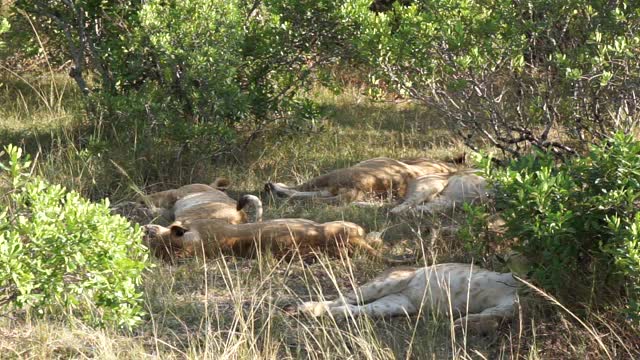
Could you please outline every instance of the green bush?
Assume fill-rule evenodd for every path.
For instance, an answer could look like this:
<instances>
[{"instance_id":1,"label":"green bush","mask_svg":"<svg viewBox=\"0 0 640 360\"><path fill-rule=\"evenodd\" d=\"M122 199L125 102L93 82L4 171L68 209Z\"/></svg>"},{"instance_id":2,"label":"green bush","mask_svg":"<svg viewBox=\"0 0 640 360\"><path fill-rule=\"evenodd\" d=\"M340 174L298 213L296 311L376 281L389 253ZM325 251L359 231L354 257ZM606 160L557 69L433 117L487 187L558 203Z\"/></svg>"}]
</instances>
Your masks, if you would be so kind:
<instances>
[{"instance_id":1,"label":"green bush","mask_svg":"<svg viewBox=\"0 0 640 360\"><path fill-rule=\"evenodd\" d=\"M532 277L541 284L561 297L582 301L597 301L617 296L622 290L628 300L630 314L640 316L638 301L640 297L640 194L640 142L628 135L617 134L598 145L594 145L587 156L572 158L560 163L550 154L541 152L512 161L507 168L494 168L487 174L496 189L496 207L501 210L507 226L506 239L518 239L518 249L531 263Z\"/></svg>"},{"instance_id":2,"label":"green bush","mask_svg":"<svg viewBox=\"0 0 640 360\"><path fill-rule=\"evenodd\" d=\"M351 38L363 61L371 67L372 83L395 90L440 111L447 123L473 148L482 140L490 142L511 156L518 157L530 145L560 153L575 153L594 139L600 139L617 130L628 130L640 120L640 101L635 93L640 77L640 64L637 60L640 49L640 13L637 3L632 1L552 1L548 0L506 1L415 0L406 5L398 1L385 13L372 13L368 7L371 1L349 0L343 8L359 32Z\"/></svg>"},{"instance_id":3,"label":"green bush","mask_svg":"<svg viewBox=\"0 0 640 360\"><path fill-rule=\"evenodd\" d=\"M40 178L29 173L30 163L28 157L22 157L20 148L9 146L4 149L10 161L0 163L0 188L8 191L0 200L0 306L4 312L24 308L31 309L33 313L40 315L77 315L93 324L131 327L139 321L142 313L141 304L141 294L138 289L146 262L146 250L141 243L142 233L138 225L132 226L125 218L111 215L107 200L97 203L91 203L75 192L69 191L58 185L53 185Z\"/></svg>"},{"instance_id":4,"label":"green bush","mask_svg":"<svg viewBox=\"0 0 640 360\"><path fill-rule=\"evenodd\" d=\"M177 1L168 7L166 1L151 1L146 3L140 12L141 24L138 38L143 40L137 50L150 52L154 60L154 77L137 96L143 98L168 138L197 147L199 142L209 150L223 149L261 133L270 127L296 125L299 119L308 119L309 101L300 97L300 91L311 85L312 68L335 61L334 49L339 48L346 32L338 15L339 5L331 1L282 1L274 0L259 2L208 0Z\"/></svg>"},{"instance_id":5,"label":"green bush","mask_svg":"<svg viewBox=\"0 0 640 360\"><path fill-rule=\"evenodd\" d=\"M54 44L61 44L74 64L71 74L90 101L89 109L115 125L105 128L118 130L118 135L131 135L139 147L160 147L182 152L192 149L194 153L216 155L248 142L273 127L303 128L302 123L318 115L300 94L312 84L315 68L336 62L349 34L338 3L329 0L311 1L306 0L230 1L217 0L153 1L124 0L100 2L86 0L70 2L30 1L17 0L16 6L41 19L46 35L57 40Z\"/></svg>"},{"instance_id":6,"label":"green bush","mask_svg":"<svg viewBox=\"0 0 640 360\"><path fill-rule=\"evenodd\" d=\"M462 210L464 215L463 220L457 234L462 241L466 251L475 262L487 263L488 246L494 239L489 228L490 213L485 205L476 205L467 203L463 205Z\"/></svg>"}]
</instances>

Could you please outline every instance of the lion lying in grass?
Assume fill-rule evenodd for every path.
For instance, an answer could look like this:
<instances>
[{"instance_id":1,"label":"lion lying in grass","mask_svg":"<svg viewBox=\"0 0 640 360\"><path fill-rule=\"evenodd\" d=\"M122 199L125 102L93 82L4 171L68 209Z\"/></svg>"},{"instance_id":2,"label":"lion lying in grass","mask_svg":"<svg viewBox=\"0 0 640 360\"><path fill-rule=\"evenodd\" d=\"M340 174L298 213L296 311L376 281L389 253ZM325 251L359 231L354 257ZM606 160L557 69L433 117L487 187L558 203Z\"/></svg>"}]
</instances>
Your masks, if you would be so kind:
<instances>
[{"instance_id":1,"label":"lion lying in grass","mask_svg":"<svg viewBox=\"0 0 640 360\"><path fill-rule=\"evenodd\" d=\"M364 314L373 317L379 317L417 314L427 311L437 314L444 314L456 319L453 325L458 328L465 328L472 332L486 332L495 331L501 322L512 318L518 301L517 290L519 283L511 273L498 273L468 264L448 263L418 268L403 267L387 270L374 279L337 300L317 302L305 302L298 307L298 312L316 317L329 314L337 318Z\"/></svg>"},{"instance_id":2,"label":"lion lying in grass","mask_svg":"<svg viewBox=\"0 0 640 360\"><path fill-rule=\"evenodd\" d=\"M381 196L397 195L403 197L410 181L424 175L435 174L449 174L458 171L457 164L463 161L459 159L449 162L432 160L423 158L402 160L396 160L382 157L367 160L347 168L334 170L328 173L314 178L300 185L291 187L280 183L267 183L264 189L277 195L294 199L301 199L312 198L324 202L336 203L362 200L366 194Z\"/></svg>"},{"instance_id":3,"label":"lion lying in grass","mask_svg":"<svg viewBox=\"0 0 640 360\"><path fill-rule=\"evenodd\" d=\"M160 217L166 224L175 221L190 221L198 219L216 219L223 220L231 224L239 224L248 222L247 214L242 210L247 204L251 204L255 210L255 221L260 221L262 216L262 203L257 197L242 197L238 203L224 192L229 183L227 179L218 179L210 185L198 184L186 185L176 189L172 189L142 196L139 203L147 206L156 217Z\"/></svg>"},{"instance_id":4,"label":"lion lying in grass","mask_svg":"<svg viewBox=\"0 0 640 360\"><path fill-rule=\"evenodd\" d=\"M486 179L475 174L473 170L468 170L454 173L425 175L417 178L410 181L403 202L392 209L391 212L397 214L402 213L410 209L432 213L439 211L445 211L455 207L458 207L465 203L483 202L487 200L488 196L488 192Z\"/></svg>"},{"instance_id":5,"label":"lion lying in grass","mask_svg":"<svg viewBox=\"0 0 640 360\"><path fill-rule=\"evenodd\" d=\"M405 263L405 260L392 260L383 257L379 251L372 247L372 243L382 241L374 232L366 236L363 228L351 222L339 221L319 223L304 219L276 219L257 223L237 224L230 224L224 221L212 219L200 219L191 221L178 221L167 227L152 225L145 225L145 243L155 250L156 255L165 259L189 257L212 257L222 253L243 257L255 257L259 251L269 250L276 257L299 255L305 257L318 252L325 252L331 255L337 255L345 250L363 250L373 257L389 263Z\"/></svg>"}]
</instances>

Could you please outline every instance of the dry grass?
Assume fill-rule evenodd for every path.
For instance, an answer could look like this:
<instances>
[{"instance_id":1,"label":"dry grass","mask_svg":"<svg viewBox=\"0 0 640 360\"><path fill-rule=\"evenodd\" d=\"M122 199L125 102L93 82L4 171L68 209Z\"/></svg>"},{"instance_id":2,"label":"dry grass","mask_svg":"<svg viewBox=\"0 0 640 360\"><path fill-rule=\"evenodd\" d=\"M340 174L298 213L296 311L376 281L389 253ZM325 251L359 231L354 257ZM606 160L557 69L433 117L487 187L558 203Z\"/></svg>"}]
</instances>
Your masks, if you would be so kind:
<instances>
[{"instance_id":1,"label":"dry grass","mask_svg":"<svg viewBox=\"0 0 640 360\"><path fill-rule=\"evenodd\" d=\"M32 318L28 313L0 315L0 358L121 358L125 359L160 358L237 358L374 359L399 358L424 359L478 359L607 358L631 358L640 356L638 340L631 326L606 313L595 312L581 318L585 327L540 295L531 294L524 297L522 315L491 336L463 336L450 332L451 319L431 316L374 320L360 317L336 324L332 319L310 319L289 314L290 306L309 299L332 298L372 277L386 266L359 255L343 259L320 258L310 265L297 258L285 262L265 254L257 259L216 258L203 263L194 261L175 266L158 263L147 273L144 284L146 315L144 323L132 332L89 328L79 322ZM110 195L113 201L129 199L136 187L159 189L194 182L208 182L220 175L232 179L232 194L258 193L268 179L296 183L325 171L376 156L446 158L463 152L462 146L449 135L443 123L429 112L410 104L372 103L352 88L337 96L319 88L313 94L329 115L317 125L324 129L305 137L274 135L252 145L248 152L218 163L187 156L170 169L116 141L98 148L85 146L87 134L78 130L85 122L75 104L76 95L66 90L53 108L42 103L49 97L36 95L37 87L22 88L23 101L6 82L0 93L0 104L14 104L10 107L0 106L0 131L5 139L22 144L33 152L40 150L38 173L91 197ZM387 208L363 208L291 202L265 197L266 218L301 217L322 221L343 219L358 223L370 231L384 231L385 250L392 253L425 252L424 262L471 261L460 239L453 235L430 237L430 230L457 218L399 217L390 215ZM142 181L151 171L159 182L147 185ZM100 144L99 127L87 137ZM481 265L496 268L490 259Z\"/></svg>"}]
</instances>

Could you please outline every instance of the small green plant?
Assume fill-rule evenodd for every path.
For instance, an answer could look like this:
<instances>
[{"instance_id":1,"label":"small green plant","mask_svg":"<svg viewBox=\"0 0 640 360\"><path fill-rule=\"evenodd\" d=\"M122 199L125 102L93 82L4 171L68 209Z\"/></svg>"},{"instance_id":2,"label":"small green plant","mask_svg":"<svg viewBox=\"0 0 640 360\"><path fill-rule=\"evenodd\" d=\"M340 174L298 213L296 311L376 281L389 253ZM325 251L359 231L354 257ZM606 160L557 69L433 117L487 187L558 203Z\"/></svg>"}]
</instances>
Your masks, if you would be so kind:
<instances>
[{"instance_id":1,"label":"small green plant","mask_svg":"<svg viewBox=\"0 0 640 360\"><path fill-rule=\"evenodd\" d=\"M93 324L132 327L139 321L142 311L140 304L142 294L138 289L146 262L146 251L141 242L142 233L138 225L133 226L123 217L110 215L108 199L95 204L83 198L79 194L31 175L29 171L31 164L28 156L23 156L20 148L10 145L4 148L9 158L8 163L0 162L0 188L8 191L0 200L0 307L4 312L19 309L31 309L36 315L76 315Z\"/></svg>"},{"instance_id":2,"label":"small green plant","mask_svg":"<svg viewBox=\"0 0 640 360\"><path fill-rule=\"evenodd\" d=\"M458 232L458 236L462 239L465 249L475 260L486 261L486 256L488 253L488 246L492 239L489 229L489 212L487 208L482 205L464 204L462 209L464 214L463 222Z\"/></svg>"},{"instance_id":3,"label":"small green plant","mask_svg":"<svg viewBox=\"0 0 640 360\"><path fill-rule=\"evenodd\" d=\"M10 30L10 25L7 19L2 17L0 17L0 35L4 34L5 33ZM6 43L0 39L0 50L4 49L6 45Z\"/></svg>"},{"instance_id":4,"label":"small green plant","mask_svg":"<svg viewBox=\"0 0 640 360\"><path fill-rule=\"evenodd\" d=\"M582 301L598 301L610 295L626 292L629 312L634 317L640 316L638 302L640 294L640 215L638 208L640 197L640 142L628 135L617 134L598 145L593 145L587 156L572 158L560 163L549 153L536 153L511 162L507 168L490 170L487 175L493 181L497 196L496 207L501 210L507 226L506 238L518 239L520 252L531 262L533 278L562 297ZM592 298L584 299L588 293Z\"/></svg>"}]
</instances>

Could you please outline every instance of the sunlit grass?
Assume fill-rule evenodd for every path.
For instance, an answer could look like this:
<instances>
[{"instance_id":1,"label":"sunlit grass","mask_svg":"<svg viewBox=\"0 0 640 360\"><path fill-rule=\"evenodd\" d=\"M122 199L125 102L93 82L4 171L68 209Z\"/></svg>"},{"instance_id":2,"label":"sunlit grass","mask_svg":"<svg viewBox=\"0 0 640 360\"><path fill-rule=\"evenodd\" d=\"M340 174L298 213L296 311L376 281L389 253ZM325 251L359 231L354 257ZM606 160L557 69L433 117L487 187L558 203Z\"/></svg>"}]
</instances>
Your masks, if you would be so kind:
<instances>
[{"instance_id":1,"label":"sunlit grass","mask_svg":"<svg viewBox=\"0 0 640 360\"><path fill-rule=\"evenodd\" d=\"M174 267L155 261L144 282L146 316L143 324L132 332L89 328L80 323L32 318L29 313L0 314L0 358L107 358L274 359L382 359L401 358L424 359L602 358L606 354L584 328L540 297L529 297L521 315L491 336L462 337L450 332L451 319L434 317L379 319L359 318L337 323L332 318L312 319L291 314L289 310L301 301L330 299L374 277L387 266L359 254L343 259L321 257L310 265L295 257L286 261L264 254L257 259L214 258L204 263L192 260ZM0 131L8 135L1 140L22 143L35 155L39 149L37 173L93 198L110 197L113 202L130 199L136 188L159 189L195 182L208 183L220 175L232 179L230 194L259 193L267 180L297 183L334 168L350 165L367 158L383 156L398 158L422 156L443 159L461 154L464 150L434 113L409 102L374 102L351 87L336 95L321 87L310 94L321 106L325 115L311 132L304 135L276 132L251 144L246 152L215 162L193 155L178 154L159 148L136 153L131 144L101 137L100 126L96 120L88 133L80 128L88 123L77 95L66 79L57 78L55 88L45 79L31 80L31 86L18 82L5 82L0 89ZM384 231L385 253L425 253L424 263L471 260L456 235L431 237L431 230L457 219L389 215L388 208L358 208L350 205L333 206L304 202L294 203L265 196L265 218L300 217L321 221L350 220L370 231ZM639 348L631 326L604 313L594 313L585 321L597 329L613 358L631 358ZM149 178L158 179L152 183L144 183ZM490 260L483 266L494 267Z\"/></svg>"}]
</instances>

